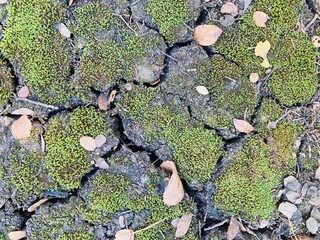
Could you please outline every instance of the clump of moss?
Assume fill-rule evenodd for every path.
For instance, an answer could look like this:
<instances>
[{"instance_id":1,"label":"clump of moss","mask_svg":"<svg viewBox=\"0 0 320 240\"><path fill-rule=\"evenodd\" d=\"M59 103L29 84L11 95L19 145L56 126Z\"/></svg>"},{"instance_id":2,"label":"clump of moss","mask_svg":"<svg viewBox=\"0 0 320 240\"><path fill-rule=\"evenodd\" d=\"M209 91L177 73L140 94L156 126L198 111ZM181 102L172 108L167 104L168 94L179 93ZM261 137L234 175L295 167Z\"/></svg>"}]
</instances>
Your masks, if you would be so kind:
<instances>
[{"instance_id":1,"label":"clump of moss","mask_svg":"<svg viewBox=\"0 0 320 240\"><path fill-rule=\"evenodd\" d=\"M202 183L210 178L210 174L215 165L218 158L222 152L220 148L222 143L218 136L211 131L203 128L198 122L190 120L187 116L187 112L183 112L183 110L177 101L167 96L156 95L156 92L151 92L144 88L139 88L132 91L122 99L123 107L128 111L128 115L133 118L135 122L139 125L139 128L143 130L145 142L150 143L159 140L165 140L173 150L174 159L179 169L180 174L189 181L196 184Z\"/></svg>"},{"instance_id":2,"label":"clump of moss","mask_svg":"<svg viewBox=\"0 0 320 240\"><path fill-rule=\"evenodd\" d=\"M46 143L46 148L47 154L45 158L44 165L48 171L50 176L54 179L65 189L71 189L79 187L81 177L89 170L90 162L88 153L80 146L79 139L83 136L88 136L95 137L101 134L107 136L110 131L105 122L101 113L97 111L92 107L85 108L81 107L73 111L72 113L60 115L54 118L48 127L44 136Z\"/></svg>"},{"instance_id":3,"label":"clump of moss","mask_svg":"<svg viewBox=\"0 0 320 240\"><path fill-rule=\"evenodd\" d=\"M279 106L275 100L268 98L265 98L261 104L261 107L258 112L257 119L258 119L257 124L257 128L266 129L269 122L273 122L277 120L281 117L284 112L280 106Z\"/></svg>"},{"instance_id":4,"label":"clump of moss","mask_svg":"<svg viewBox=\"0 0 320 240\"><path fill-rule=\"evenodd\" d=\"M42 101L48 103L59 104L65 102L70 95L66 78L69 74L70 61L69 57L67 41L57 30L53 28L53 25L62 21L64 12L61 4L46 0L31 0L29 1L18 0L8 3L8 17L6 21L6 26L0 46L3 54L12 61L18 63L19 70L30 88L32 93Z\"/></svg>"},{"instance_id":5,"label":"clump of moss","mask_svg":"<svg viewBox=\"0 0 320 240\"><path fill-rule=\"evenodd\" d=\"M263 69L260 64L260 59L254 55L254 50L250 50L260 41L268 40L271 45L271 49L268 54L269 61L275 70L269 81L269 89L280 102L282 104L290 106L308 100L314 93L317 86L317 77L315 64L316 51L312 44L304 34L297 32L295 19L298 19L300 0L289 1L283 0L276 1L258 0L252 10L245 13L235 28L228 28L214 46L216 51L222 53L227 59L231 59L244 68L247 75L253 72L263 73ZM252 17L253 11L264 11L269 17L266 28L258 28L253 22ZM302 62L306 64L298 64Z\"/></svg>"},{"instance_id":6,"label":"clump of moss","mask_svg":"<svg viewBox=\"0 0 320 240\"><path fill-rule=\"evenodd\" d=\"M13 92L13 80L10 72L10 68L7 67L5 63L4 61L0 62L0 105L7 102L12 96Z\"/></svg>"},{"instance_id":7,"label":"clump of moss","mask_svg":"<svg viewBox=\"0 0 320 240\"><path fill-rule=\"evenodd\" d=\"M77 239L86 240L93 240L95 239L93 235L90 233L86 231L88 230L84 228L82 229L78 229L72 232L65 232L58 237L58 240L73 240Z\"/></svg>"},{"instance_id":8,"label":"clump of moss","mask_svg":"<svg viewBox=\"0 0 320 240\"><path fill-rule=\"evenodd\" d=\"M234 157L228 167L223 171L221 176L215 181L216 187L216 193L214 198L214 202L216 206L234 215L241 215L244 219L251 220L255 220L263 218L269 218L275 209L275 205L271 193L272 188L279 183L283 175L291 173L293 171L295 163L295 151L294 146L296 137L300 130L297 124L289 123L278 124L277 128L266 131L266 144L262 139L256 138L250 139Z\"/></svg>"},{"instance_id":9,"label":"clump of moss","mask_svg":"<svg viewBox=\"0 0 320 240\"><path fill-rule=\"evenodd\" d=\"M191 13L192 13L190 6L188 5L188 1L184 0L147 0L146 2L145 9L146 13L150 16L152 20L158 27L160 31L165 37L169 42L173 42L175 39L175 33L184 23L192 19Z\"/></svg>"}]
</instances>

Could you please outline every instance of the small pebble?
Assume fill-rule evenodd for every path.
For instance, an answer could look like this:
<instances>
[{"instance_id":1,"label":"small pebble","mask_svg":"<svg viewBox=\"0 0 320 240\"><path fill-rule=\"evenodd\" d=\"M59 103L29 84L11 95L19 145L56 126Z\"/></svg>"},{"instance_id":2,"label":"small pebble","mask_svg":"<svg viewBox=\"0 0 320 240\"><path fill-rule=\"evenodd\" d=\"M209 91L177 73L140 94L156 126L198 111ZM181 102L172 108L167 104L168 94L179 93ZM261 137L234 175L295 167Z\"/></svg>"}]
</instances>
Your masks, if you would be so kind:
<instances>
[{"instance_id":1,"label":"small pebble","mask_svg":"<svg viewBox=\"0 0 320 240\"><path fill-rule=\"evenodd\" d=\"M298 181L294 176L288 176L288 177L284 179L284 185L288 191L289 190L294 191L300 193L302 187L300 183Z\"/></svg>"},{"instance_id":2,"label":"small pebble","mask_svg":"<svg viewBox=\"0 0 320 240\"><path fill-rule=\"evenodd\" d=\"M318 224L316 220L312 217L310 217L306 222L306 226L309 232L313 234L316 234L318 230Z\"/></svg>"},{"instance_id":3,"label":"small pebble","mask_svg":"<svg viewBox=\"0 0 320 240\"><path fill-rule=\"evenodd\" d=\"M278 210L280 212L288 218L291 219L293 215L297 210L297 207L293 204L289 202L284 202L279 205Z\"/></svg>"},{"instance_id":4,"label":"small pebble","mask_svg":"<svg viewBox=\"0 0 320 240\"><path fill-rule=\"evenodd\" d=\"M295 203L297 199L298 200L300 198L300 194L299 194L296 192L292 191L288 191L286 194L287 200L291 202L291 203Z\"/></svg>"},{"instance_id":5,"label":"small pebble","mask_svg":"<svg viewBox=\"0 0 320 240\"><path fill-rule=\"evenodd\" d=\"M317 220L320 220L320 212L318 208L314 207L313 208L311 212L310 216Z\"/></svg>"}]
</instances>

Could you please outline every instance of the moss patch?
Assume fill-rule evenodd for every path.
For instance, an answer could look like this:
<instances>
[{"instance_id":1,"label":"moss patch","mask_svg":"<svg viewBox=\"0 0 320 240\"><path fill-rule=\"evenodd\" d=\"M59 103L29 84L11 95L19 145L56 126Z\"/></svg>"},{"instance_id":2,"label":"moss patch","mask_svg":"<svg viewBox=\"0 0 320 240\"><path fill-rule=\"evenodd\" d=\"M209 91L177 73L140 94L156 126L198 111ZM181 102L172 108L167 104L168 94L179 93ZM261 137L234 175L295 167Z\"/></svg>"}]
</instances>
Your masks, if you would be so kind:
<instances>
[{"instance_id":1,"label":"moss patch","mask_svg":"<svg viewBox=\"0 0 320 240\"><path fill-rule=\"evenodd\" d=\"M13 80L10 72L10 68L7 67L5 62L3 61L1 62L0 63L0 105L5 103L12 97L13 93L13 88L14 90L13 84Z\"/></svg>"},{"instance_id":2,"label":"moss patch","mask_svg":"<svg viewBox=\"0 0 320 240\"><path fill-rule=\"evenodd\" d=\"M89 171L90 163L88 152L80 146L79 140L83 136L88 136L95 137L101 134L107 136L110 131L107 126L103 118L102 114L91 107L86 108L80 107L75 110L71 113L57 116L51 121L44 136L46 143L46 148L47 154L45 158L44 166L48 171L50 176L54 179L66 190L76 188L80 186L80 180L83 175Z\"/></svg>"},{"instance_id":3,"label":"moss patch","mask_svg":"<svg viewBox=\"0 0 320 240\"><path fill-rule=\"evenodd\" d=\"M19 0L8 3L8 18L6 22L6 26L0 46L4 56L17 63L21 73L31 90L31 93L42 101L47 103L60 104L67 100L70 94L66 78L69 73L70 62L67 43L66 39L57 30L53 28L53 25L62 21L64 13L61 4L46 0L34 0L28 1Z\"/></svg>"}]
</instances>

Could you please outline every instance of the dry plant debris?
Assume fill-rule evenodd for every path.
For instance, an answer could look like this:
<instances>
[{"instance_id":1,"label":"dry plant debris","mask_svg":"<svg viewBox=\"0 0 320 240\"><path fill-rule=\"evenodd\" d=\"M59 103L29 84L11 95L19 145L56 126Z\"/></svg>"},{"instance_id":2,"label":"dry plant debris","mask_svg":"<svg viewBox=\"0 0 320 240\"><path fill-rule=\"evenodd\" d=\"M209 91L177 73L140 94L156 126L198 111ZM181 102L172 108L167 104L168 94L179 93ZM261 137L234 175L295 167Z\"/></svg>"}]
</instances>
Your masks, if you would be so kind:
<instances>
[{"instance_id":1,"label":"dry plant debris","mask_svg":"<svg viewBox=\"0 0 320 240\"><path fill-rule=\"evenodd\" d=\"M262 67L266 68L270 68L270 64L268 60L267 55L271 47L270 42L267 40L263 42L261 41L256 45L255 50L255 55L260 57L263 58L263 62L261 64Z\"/></svg>"},{"instance_id":2,"label":"dry plant debris","mask_svg":"<svg viewBox=\"0 0 320 240\"><path fill-rule=\"evenodd\" d=\"M178 237L182 237L188 232L192 219L193 214L185 214L180 218L178 219L177 224L177 228L175 233L175 237L180 238Z\"/></svg>"},{"instance_id":3,"label":"dry plant debris","mask_svg":"<svg viewBox=\"0 0 320 240\"><path fill-rule=\"evenodd\" d=\"M209 46L214 44L218 39L222 33L222 29L217 26L213 25L200 25L195 28L194 38L200 46Z\"/></svg>"},{"instance_id":4,"label":"dry plant debris","mask_svg":"<svg viewBox=\"0 0 320 240\"><path fill-rule=\"evenodd\" d=\"M256 26L261 27L266 27L266 23L268 19L269 18L267 14L261 11L255 11L253 14L253 20L256 25Z\"/></svg>"},{"instance_id":5,"label":"dry plant debris","mask_svg":"<svg viewBox=\"0 0 320 240\"><path fill-rule=\"evenodd\" d=\"M235 4L231 2L228 2L223 5L222 6L220 11L222 12L220 13L227 13L234 17L238 15L238 8Z\"/></svg>"},{"instance_id":6,"label":"dry plant debris","mask_svg":"<svg viewBox=\"0 0 320 240\"><path fill-rule=\"evenodd\" d=\"M27 115L22 115L21 117L12 124L11 129L12 134L15 139L22 139L30 137L31 132L32 128L32 124Z\"/></svg>"},{"instance_id":7,"label":"dry plant debris","mask_svg":"<svg viewBox=\"0 0 320 240\"><path fill-rule=\"evenodd\" d=\"M249 133L253 131L254 129L252 125L246 121L244 120L239 119L235 119L233 120L234 126L239 132L245 133Z\"/></svg>"},{"instance_id":8,"label":"dry plant debris","mask_svg":"<svg viewBox=\"0 0 320 240\"><path fill-rule=\"evenodd\" d=\"M134 231L130 229L125 229L118 231L115 235L115 240L134 240Z\"/></svg>"},{"instance_id":9,"label":"dry plant debris","mask_svg":"<svg viewBox=\"0 0 320 240\"><path fill-rule=\"evenodd\" d=\"M80 144L85 150L90 151L94 151L96 147L96 144L95 139L91 138L93 137L84 136L80 138Z\"/></svg>"},{"instance_id":10,"label":"dry plant debris","mask_svg":"<svg viewBox=\"0 0 320 240\"><path fill-rule=\"evenodd\" d=\"M18 91L17 96L20 98L27 98L29 95L30 94L29 89L27 86L24 86Z\"/></svg>"}]
</instances>

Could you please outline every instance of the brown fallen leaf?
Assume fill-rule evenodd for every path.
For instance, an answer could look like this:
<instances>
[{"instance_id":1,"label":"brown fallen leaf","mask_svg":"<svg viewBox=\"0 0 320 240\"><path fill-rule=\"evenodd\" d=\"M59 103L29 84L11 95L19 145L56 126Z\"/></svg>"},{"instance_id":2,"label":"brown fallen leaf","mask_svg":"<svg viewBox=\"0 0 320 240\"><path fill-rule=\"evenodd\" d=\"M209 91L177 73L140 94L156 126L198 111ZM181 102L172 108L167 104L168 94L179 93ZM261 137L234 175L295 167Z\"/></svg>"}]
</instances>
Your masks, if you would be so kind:
<instances>
[{"instance_id":1,"label":"brown fallen leaf","mask_svg":"<svg viewBox=\"0 0 320 240\"><path fill-rule=\"evenodd\" d=\"M102 158L98 158L95 163L95 166L101 169L108 169L109 167L109 166L106 161Z\"/></svg>"},{"instance_id":2,"label":"brown fallen leaf","mask_svg":"<svg viewBox=\"0 0 320 240\"><path fill-rule=\"evenodd\" d=\"M115 240L134 240L134 231L130 229L125 229L118 231L115 235Z\"/></svg>"},{"instance_id":3,"label":"brown fallen leaf","mask_svg":"<svg viewBox=\"0 0 320 240\"><path fill-rule=\"evenodd\" d=\"M249 133L253 131L254 129L252 125L246 121L244 120L239 119L235 119L233 120L234 126L239 132L245 133Z\"/></svg>"},{"instance_id":4,"label":"brown fallen leaf","mask_svg":"<svg viewBox=\"0 0 320 240\"><path fill-rule=\"evenodd\" d=\"M259 74L257 73L251 73L249 78L251 83L256 83L259 79Z\"/></svg>"},{"instance_id":5,"label":"brown fallen leaf","mask_svg":"<svg viewBox=\"0 0 320 240\"><path fill-rule=\"evenodd\" d=\"M266 27L266 23L268 19L269 18L267 14L261 11L255 11L253 14L253 20L256 25L256 26L261 27Z\"/></svg>"},{"instance_id":6,"label":"brown fallen leaf","mask_svg":"<svg viewBox=\"0 0 320 240\"><path fill-rule=\"evenodd\" d=\"M94 151L96 147L96 145L95 141L92 137L84 136L80 138L80 144L85 150L90 151Z\"/></svg>"},{"instance_id":7,"label":"brown fallen leaf","mask_svg":"<svg viewBox=\"0 0 320 240\"><path fill-rule=\"evenodd\" d=\"M218 39L222 33L222 29L217 26L213 25L200 25L195 28L194 37L198 44L202 46L209 46L214 44Z\"/></svg>"},{"instance_id":8,"label":"brown fallen leaf","mask_svg":"<svg viewBox=\"0 0 320 240\"><path fill-rule=\"evenodd\" d=\"M171 225L175 228L177 228L178 223L180 218L176 218L171 221Z\"/></svg>"},{"instance_id":9,"label":"brown fallen leaf","mask_svg":"<svg viewBox=\"0 0 320 240\"><path fill-rule=\"evenodd\" d=\"M29 96L30 92L28 87L26 86L24 86L18 91L17 96L20 98L27 98Z\"/></svg>"},{"instance_id":10,"label":"brown fallen leaf","mask_svg":"<svg viewBox=\"0 0 320 240\"><path fill-rule=\"evenodd\" d=\"M117 91L116 90L112 90L110 94L108 99L107 103L109 106L111 102L113 102L117 93Z\"/></svg>"},{"instance_id":11,"label":"brown fallen leaf","mask_svg":"<svg viewBox=\"0 0 320 240\"><path fill-rule=\"evenodd\" d=\"M106 138L106 137L102 135L98 135L95 139L95 141L96 147L100 148L101 147L105 144L107 139Z\"/></svg>"},{"instance_id":12,"label":"brown fallen leaf","mask_svg":"<svg viewBox=\"0 0 320 240\"><path fill-rule=\"evenodd\" d=\"M7 3L7 0L0 0L0 4L4 4Z\"/></svg>"},{"instance_id":13,"label":"brown fallen leaf","mask_svg":"<svg viewBox=\"0 0 320 240\"><path fill-rule=\"evenodd\" d=\"M42 204L49 200L50 199L52 198L44 198L38 201L32 205L26 210L29 212L34 212L36 209L37 208Z\"/></svg>"},{"instance_id":14,"label":"brown fallen leaf","mask_svg":"<svg viewBox=\"0 0 320 240\"><path fill-rule=\"evenodd\" d=\"M319 46L320 48L320 40L319 36L313 36L311 40L314 46L318 48Z\"/></svg>"},{"instance_id":15,"label":"brown fallen leaf","mask_svg":"<svg viewBox=\"0 0 320 240\"><path fill-rule=\"evenodd\" d=\"M238 15L238 8L235 4L231 2L228 2L223 5L222 6L220 11L222 12L220 13L227 13L234 17Z\"/></svg>"},{"instance_id":16,"label":"brown fallen leaf","mask_svg":"<svg viewBox=\"0 0 320 240\"><path fill-rule=\"evenodd\" d=\"M32 116L36 113L34 111L28 108L21 108L17 109L10 113L13 115L27 115Z\"/></svg>"},{"instance_id":17,"label":"brown fallen leaf","mask_svg":"<svg viewBox=\"0 0 320 240\"><path fill-rule=\"evenodd\" d=\"M108 101L106 95L103 93L101 93L98 98L98 101L97 99L99 109L106 111L108 108Z\"/></svg>"},{"instance_id":18,"label":"brown fallen leaf","mask_svg":"<svg viewBox=\"0 0 320 240\"><path fill-rule=\"evenodd\" d=\"M180 238L178 237L183 237L188 231L191 223L192 217L194 215L190 214L186 214L179 218L177 225L177 228L175 233L175 237Z\"/></svg>"},{"instance_id":19,"label":"brown fallen leaf","mask_svg":"<svg viewBox=\"0 0 320 240\"><path fill-rule=\"evenodd\" d=\"M311 238L305 235L301 235L303 236L298 236L297 235L296 240L311 240L314 238Z\"/></svg>"},{"instance_id":20,"label":"brown fallen leaf","mask_svg":"<svg viewBox=\"0 0 320 240\"><path fill-rule=\"evenodd\" d=\"M27 115L22 115L21 117L12 124L11 129L12 134L15 139L21 139L30 137L30 135L32 128L32 124Z\"/></svg>"},{"instance_id":21,"label":"brown fallen leaf","mask_svg":"<svg viewBox=\"0 0 320 240\"><path fill-rule=\"evenodd\" d=\"M208 89L206 87L202 86L197 86L196 88L197 92L201 94L202 95L208 95L209 93Z\"/></svg>"},{"instance_id":22,"label":"brown fallen leaf","mask_svg":"<svg viewBox=\"0 0 320 240\"><path fill-rule=\"evenodd\" d=\"M16 231L8 233L8 236L10 240L20 240L18 239L26 238L27 236L26 232L24 231Z\"/></svg>"},{"instance_id":23,"label":"brown fallen leaf","mask_svg":"<svg viewBox=\"0 0 320 240\"><path fill-rule=\"evenodd\" d=\"M315 178L319 180L320 180L320 167L318 167L315 174Z\"/></svg>"},{"instance_id":24,"label":"brown fallen leaf","mask_svg":"<svg viewBox=\"0 0 320 240\"><path fill-rule=\"evenodd\" d=\"M231 217L229 225L227 232L227 238L228 240L232 240L238 235L240 227L239 223L235 217Z\"/></svg>"},{"instance_id":25,"label":"brown fallen leaf","mask_svg":"<svg viewBox=\"0 0 320 240\"><path fill-rule=\"evenodd\" d=\"M61 35L67 38L70 38L71 34L71 33L70 31L64 23L60 23L56 26L58 27L58 31L59 31Z\"/></svg>"},{"instance_id":26,"label":"brown fallen leaf","mask_svg":"<svg viewBox=\"0 0 320 240\"><path fill-rule=\"evenodd\" d=\"M167 171L172 173L164 192L163 197L164 204L168 206L172 206L176 205L183 199L184 195L184 191L182 183L175 165L174 162L170 161L165 161L159 166L163 169Z\"/></svg>"}]
</instances>

